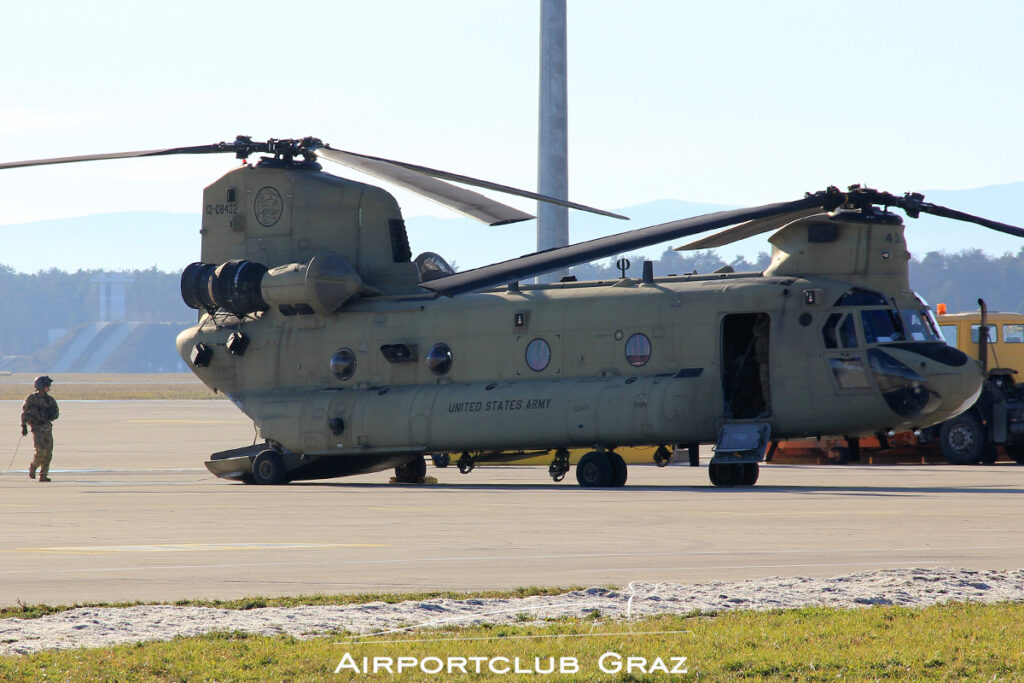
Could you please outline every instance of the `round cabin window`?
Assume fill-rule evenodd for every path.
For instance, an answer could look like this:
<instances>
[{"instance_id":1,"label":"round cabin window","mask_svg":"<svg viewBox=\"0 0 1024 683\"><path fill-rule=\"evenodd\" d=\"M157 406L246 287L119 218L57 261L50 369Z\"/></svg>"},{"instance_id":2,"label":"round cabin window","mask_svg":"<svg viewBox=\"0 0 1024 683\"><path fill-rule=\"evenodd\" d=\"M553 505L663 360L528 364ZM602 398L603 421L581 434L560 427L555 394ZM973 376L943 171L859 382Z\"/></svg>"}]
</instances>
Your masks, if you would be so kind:
<instances>
[{"instance_id":1,"label":"round cabin window","mask_svg":"<svg viewBox=\"0 0 1024 683\"><path fill-rule=\"evenodd\" d=\"M634 367L639 367L644 365L649 361L652 351L652 346L650 341L647 336L641 333L638 333L631 336L627 341L625 347L625 353L627 361Z\"/></svg>"},{"instance_id":2,"label":"round cabin window","mask_svg":"<svg viewBox=\"0 0 1024 683\"><path fill-rule=\"evenodd\" d=\"M530 342L526 349L526 361L528 366L533 370L538 372L542 371L549 365L551 358L551 352L549 344L543 338L536 338Z\"/></svg>"},{"instance_id":3,"label":"round cabin window","mask_svg":"<svg viewBox=\"0 0 1024 683\"><path fill-rule=\"evenodd\" d=\"M356 366L356 357L353 351L347 348L342 348L333 355L330 360L330 368L332 373L340 380L348 380L353 376Z\"/></svg>"},{"instance_id":4,"label":"round cabin window","mask_svg":"<svg viewBox=\"0 0 1024 683\"><path fill-rule=\"evenodd\" d=\"M426 356L426 363L428 368L436 375L444 375L450 371L453 363L453 354L449 346L443 343L438 343L431 347Z\"/></svg>"}]
</instances>

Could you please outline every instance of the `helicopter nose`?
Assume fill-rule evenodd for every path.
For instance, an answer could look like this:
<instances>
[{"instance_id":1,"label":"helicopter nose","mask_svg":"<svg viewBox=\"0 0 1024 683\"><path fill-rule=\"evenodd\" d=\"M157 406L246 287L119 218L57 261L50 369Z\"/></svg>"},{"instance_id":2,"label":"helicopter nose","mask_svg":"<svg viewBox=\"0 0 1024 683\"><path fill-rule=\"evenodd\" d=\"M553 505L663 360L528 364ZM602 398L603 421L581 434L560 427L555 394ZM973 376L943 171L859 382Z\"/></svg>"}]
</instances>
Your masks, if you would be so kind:
<instances>
[{"instance_id":1,"label":"helicopter nose","mask_svg":"<svg viewBox=\"0 0 1024 683\"><path fill-rule=\"evenodd\" d=\"M983 375L980 363L972 359L968 363L952 372L942 372L937 370L928 374L928 381L936 393L941 397L941 401L934 414L930 416L930 421L939 422L949 419L966 411L976 402L981 393L983 382Z\"/></svg>"},{"instance_id":2,"label":"helicopter nose","mask_svg":"<svg viewBox=\"0 0 1024 683\"><path fill-rule=\"evenodd\" d=\"M887 347L870 349L868 354L871 368L883 397L891 409L906 420L912 421L916 426L926 426L944 421L965 411L976 401L981 391L983 378L980 364L955 349L946 346L938 352L933 348L912 349Z\"/></svg>"}]
</instances>

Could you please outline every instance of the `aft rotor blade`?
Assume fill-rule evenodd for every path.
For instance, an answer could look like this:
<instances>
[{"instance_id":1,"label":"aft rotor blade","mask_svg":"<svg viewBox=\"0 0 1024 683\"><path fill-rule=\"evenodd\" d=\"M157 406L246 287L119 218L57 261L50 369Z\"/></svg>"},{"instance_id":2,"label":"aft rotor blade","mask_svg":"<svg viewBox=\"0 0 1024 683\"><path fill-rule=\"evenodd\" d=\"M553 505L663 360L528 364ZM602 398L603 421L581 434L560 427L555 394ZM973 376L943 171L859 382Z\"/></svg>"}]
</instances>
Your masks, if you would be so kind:
<instances>
[{"instance_id":1,"label":"aft rotor blade","mask_svg":"<svg viewBox=\"0 0 1024 683\"><path fill-rule=\"evenodd\" d=\"M773 231L799 219L821 213L821 207L813 207L805 210L791 212L786 214L753 220L749 221L715 234L675 248L676 251L686 251L716 248L767 232Z\"/></svg>"},{"instance_id":2,"label":"aft rotor blade","mask_svg":"<svg viewBox=\"0 0 1024 683\"><path fill-rule=\"evenodd\" d=\"M317 155L385 180L389 180L456 210L465 213L457 204L462 201L457 193L454 200L448 198L447 193L438 195L438 188L454 187L441 181L445 180L522 197L615 218L629 220L624 216L569 201L471 177L409 163L340 150L325 146L316 150ZM481 200L500 206L505 206L462 188L453 188L471 197L470 207ZM494 224L526 219L517 218L510 220L486 221ZM435 179L434 183L429 183L425 178Z\"/></svg>"},{"instance_id":3,"label":"aft rotor blade","mask_svg":"<svg viewBox=\"0 0 1024 683\"><path fill-rule=\"evenodd\" d=\"M831 190L810 195L800 200L718 212L661 224L533 254L421 283L420 286L443 295L452 296L510 282L518 281L570 266L622 253L626 251L747 221L806 211L812 207L818 210L835 208L837 201L842 201L842 196Z\"/></svg>"},{"instance_id":4,"label":"aft rotor blade","mask_svg":"<svg viewBox=\"0 0 1024 683\"><path fill-rule=\"evenodd\" d=\"M230 143L217 143L210 145L158 149L150 150L83 155L0 163L0 169L7 169L27 167L104 160L174 155L183 154L201 154L231 152L236 151Z\"/></svg>"},{"instance_id":5,"label":"aft rotor blade","mask_svg":"<svg viewBox=\"0 0 1024 683\"><path fill-rule=\"evenodd\" d=\"M462 188L410 169L398 162L393 162L325 147L316 149L317 156L355 169L405 188L466 216L491 225L499 225L534 219L533 215L491 199L471 190Z\"/></svg>"}]
</instances>

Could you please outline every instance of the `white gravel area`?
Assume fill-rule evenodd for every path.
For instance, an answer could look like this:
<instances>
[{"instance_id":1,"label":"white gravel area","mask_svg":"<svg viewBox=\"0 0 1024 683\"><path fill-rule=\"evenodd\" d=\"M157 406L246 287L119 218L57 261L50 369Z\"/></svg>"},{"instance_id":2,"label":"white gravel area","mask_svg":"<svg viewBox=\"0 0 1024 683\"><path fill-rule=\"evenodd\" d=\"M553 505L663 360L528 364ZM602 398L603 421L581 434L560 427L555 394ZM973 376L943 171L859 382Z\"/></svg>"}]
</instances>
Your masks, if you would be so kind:
<instances>
[{"instance_id":1,"label":"white gravel area","mask_svg":"<svg viewBox=\"0 0 1024 683\"><path fill-rule=\"evenodd\" d=\"M667 613L711 612L735 609L769 610L816 605L844 608L884 605L919 607L945 602L1024 602L1024 570L979 570L927 568L867 571L833 578L779 577L732 582L690 584L634 582L624 590L594 588L553 596L524 598L409 601L396 604L377 602L348 606L313 606L240 610L154 605L119 608L79 608L35 619L0 619L0 655L27 654L49 649L110 646L123 643L171 639L177 636L194 636L217 631L241 631L263 635L288 634L300 638L344 631L362 634L378 634L444 625L469 625L485 623L513 623L562 617L583 617L598 609L603 618L621 619Z\"/></svg>"}]
</instances>

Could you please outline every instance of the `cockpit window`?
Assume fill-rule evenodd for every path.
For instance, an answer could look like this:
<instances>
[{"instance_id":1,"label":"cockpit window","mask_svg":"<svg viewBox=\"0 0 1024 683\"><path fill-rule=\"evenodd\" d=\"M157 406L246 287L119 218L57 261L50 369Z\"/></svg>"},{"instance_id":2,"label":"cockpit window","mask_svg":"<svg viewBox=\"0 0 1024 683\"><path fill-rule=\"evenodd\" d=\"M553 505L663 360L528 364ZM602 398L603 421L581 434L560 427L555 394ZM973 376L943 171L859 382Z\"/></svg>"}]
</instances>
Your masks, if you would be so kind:
<instances>
[{"instance_id":1,"label":"cockpit window","mask_svg":"<svg viewBox=\"0 0 1024 683\"><path fill-rule=\"evenodd\" d=\"M857 348L857 337L853 315L847 315L839 329L840 337L843 348Z\"/></svg>"},{"instance_id":2,"label":"cockpit window","mask_svg":"<svg viewBox=\"0 0 1024 683\"><path fill-rule=\"evenodd\" d=\"M868 290L857 287L848 290L836 301L835 306L870 306L887 305L888 303L881 294Z\"/></svg>"},{"instance_id":3,"label":"cockpit window","mask_svg":"<svg viewBox=\"0 0 1024 683\"><path fill-rule=\"evenodd\" d=\"M822 330L823 337L826 348L833 349L842 346L842 348L856 348L858 344L855 322L852 314L845 314L833 313L828 318ZM842 324L838 323L842 317Z\"/></svg>"},{"instance_id":4,"label":"cockpit window","mask_svg":"<svg viewBox=\"0 0 1024 683\"><path fill-rule=\"evenodd\" d=\"M907 341L903 333L901 321L892 310L887 309L861 310L861 317L866 343L879 343Z\"/></svg>"},{"instance_id":5,"label":"cockpit window","mask_svg":"<svg viewBox=\"0 0 1024 683\"><path fill-rule=\"evenodd\" d=\"M836 333L836 329L839 321L842 316L838 313L834 313L829 315L828 319L822 329L823 338L826 348L833 349L838 347Z\"/></svg>"},{"instance_id":6,"label":"cockpit window","mask_svg":"<svg viewBox=\"0 0 1024 683\"><path fill-rule=\"evenodd\" d=\"M924 309L917 310L903 309L896 311L889 309L861 310L861 317L866 343L939 341L943 339L928 310Z\"/></svg>"},{"instance_id":7,"label":"cockpit window","mask_svg":"<svg viewBox=\"0 0 1024 683\"><path fill-rule=\"evenodd\" d=\"M900 310L900 317L902 321L905 336L908 341L937 341L942 339L939 332L933 326L932 321L926 310Z\"/></svg>"}]
</instances>

